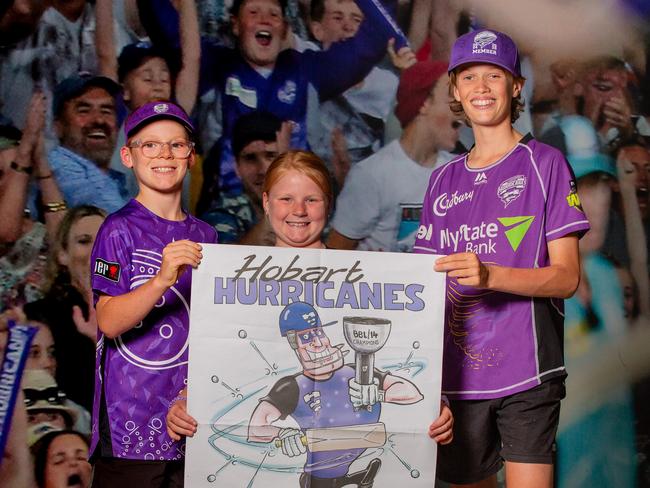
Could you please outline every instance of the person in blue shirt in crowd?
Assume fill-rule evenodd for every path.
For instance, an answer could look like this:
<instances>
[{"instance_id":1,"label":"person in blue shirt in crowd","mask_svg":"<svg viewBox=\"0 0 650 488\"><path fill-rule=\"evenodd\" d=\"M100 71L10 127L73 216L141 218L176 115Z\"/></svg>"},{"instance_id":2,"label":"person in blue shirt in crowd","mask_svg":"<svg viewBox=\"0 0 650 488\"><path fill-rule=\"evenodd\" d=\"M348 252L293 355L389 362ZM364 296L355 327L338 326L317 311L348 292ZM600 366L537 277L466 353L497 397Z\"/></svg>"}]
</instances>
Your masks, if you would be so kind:
<instances>
[{"instance_id":1,"label":"person in blue shirt in crowd","mask_svg":"<svg viewBox=\"0 0 650 488\"><path fill-rule=\"evenodd\" d=\"M288 30L285 12L286 0L234 0L232 8L232 30L239 43L235 49L204 42L202 46L202 61L199 92L203 93L216 87L221 97L222 136L219 142L221 154L219 168L205 168L206 180L204 191L213 192L217 182L221 190L241 190L241 184L236 174L231 141L234 122L242 115L257 110L265 110L285 121L292 121L291 148L307 148L306 114L308 85L312 83L322 100L338 95L365 78L368 73L383 57L390 39L394 39L397 52L406 47L406 39L386 10L377 3L370 0L357 0L365 19L355 37L334 44L326 51L308 51L301 53L291 49L284 49ZM139 2L140 16L153 42L173 48L178 45L176 12L167 0L144 0Z\"/></svg>"},{"instance_id":2,"label":"person in blue shirt in crowd","mask_svg":"<svg viewBox=\"0 0 650 488\"><path fill-rule=\"evenodd\" d=\"M54 125L60 143L47 155L53 173L68 206L93 205L111 213L118 210L127 203L128 197L123 174L109 168L111 157L115 146L117 129L115 96L120 90L120 86L109 78L83 73L70 76L57 85L54 91L53 103Z\"/></svg>"}]
</instances>

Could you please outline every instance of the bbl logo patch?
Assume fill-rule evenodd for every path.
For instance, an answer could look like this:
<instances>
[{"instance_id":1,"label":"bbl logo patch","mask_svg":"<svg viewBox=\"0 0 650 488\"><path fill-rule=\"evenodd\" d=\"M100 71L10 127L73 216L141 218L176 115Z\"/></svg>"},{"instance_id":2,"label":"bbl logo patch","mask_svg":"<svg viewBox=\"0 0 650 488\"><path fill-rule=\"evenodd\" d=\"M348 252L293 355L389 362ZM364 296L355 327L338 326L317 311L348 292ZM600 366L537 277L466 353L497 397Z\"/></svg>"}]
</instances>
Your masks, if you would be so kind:
<instances>
[{"instance_id":1,"label":"bbl logo patch","mask_svg":"<svg viewBox=\"0 0 650 488\"><path fill-rule=\"evenodd\" d=\"M166 113L169 109L169 108L168 104L164 103L162 103L154 106L153 109L156 113Z\"/></svg>"},{"instance_id":2,"label":"bbl logo patch","mask_svg":"<svg viewBox=\"0 0 650 488\"><path fill-rule=\"evenodd\" d=\"M98 257L95 261L94 274L105 278L109 280L114 282L118 282L120 277L121 268L119 263L112 262L108 262Z\"/></svg>"}]
</instances>

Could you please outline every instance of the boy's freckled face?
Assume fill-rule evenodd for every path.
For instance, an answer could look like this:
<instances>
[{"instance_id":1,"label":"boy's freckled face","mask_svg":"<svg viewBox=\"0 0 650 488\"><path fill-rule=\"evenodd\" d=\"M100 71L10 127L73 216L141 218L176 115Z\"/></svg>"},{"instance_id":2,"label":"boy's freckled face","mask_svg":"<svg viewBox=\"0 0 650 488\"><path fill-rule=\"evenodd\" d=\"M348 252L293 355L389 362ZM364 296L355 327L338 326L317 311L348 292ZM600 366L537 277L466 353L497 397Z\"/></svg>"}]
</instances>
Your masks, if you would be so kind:
<instances>
[{"instance_id":1,"label":"boy's freckled face","mask_svg":"<svg viewBox=\"0 0 650 488\"><path fill-rule=\"evenodd\" d=\"M286 35L286 24L280 3L275 0L248 0L242 4L237 15L232 18L234 34L238 37L240 48L247 61L256 67L265 68L273 68L275 62L282 47L282 43Z\"/></svg>"},{"instance_id":2,"label":"boy's freckled face","mask_svg":"<svg viewBox=\"0 0 650 488\"><path fill-rule=\"evenodd\" d=\"M123 146L122 151L122 158L125 165L133 170L141 190L145 187L159 192L170 193L177 191L182 187L183 180L188 170L194 163L194 151L186 158L175 157L172 153L171 147L169 143L189 141L188 134L185 128L178 122L163 119L150 123L130 138L132 144L139 143L136 147ZM149 142L165 143L157 157L146 157L143 153L142 144Z\"/></svg>"}]
</instances>

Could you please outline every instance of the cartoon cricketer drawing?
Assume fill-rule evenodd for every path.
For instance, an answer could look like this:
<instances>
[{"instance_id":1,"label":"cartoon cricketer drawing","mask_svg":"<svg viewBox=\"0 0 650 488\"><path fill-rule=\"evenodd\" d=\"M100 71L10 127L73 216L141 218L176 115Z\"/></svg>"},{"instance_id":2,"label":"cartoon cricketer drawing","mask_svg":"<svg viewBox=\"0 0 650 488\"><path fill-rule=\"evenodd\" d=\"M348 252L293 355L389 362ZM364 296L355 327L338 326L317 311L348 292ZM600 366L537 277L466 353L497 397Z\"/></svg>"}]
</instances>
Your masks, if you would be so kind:
<instances>
[{"instance_id":1,"label":"cartoon cricketer drawing","mask_svg":"<svg viewBox=\"0 0 650 488\"><path fill-rule=\"evenodd\" d=\"M305 302L293 302L281 311L279 322L281 335L287 338L302 367L302 372L279 379L265 397L261 398L249 421L248 438L249 442L274 443L285 455L293 457L307 452L307 459L299 481L301 488L335 488L352 485L362 488L371 488L382 461L374 457L362 471L349 473L350 466L368 448L384 446L386 439L385 425L380 422L382 402L405 405L419 402L424 398L415 384L401 377L374 368L374 354L383 347L390 333L391 321L366 317L343 317L345 339L356 352L355 364L344 364L342 345L332 345L323 328L337 322L323 324L315 308ZM273 424L292 416L300 428L280 427Z\"/></svg>"}]
</instances>

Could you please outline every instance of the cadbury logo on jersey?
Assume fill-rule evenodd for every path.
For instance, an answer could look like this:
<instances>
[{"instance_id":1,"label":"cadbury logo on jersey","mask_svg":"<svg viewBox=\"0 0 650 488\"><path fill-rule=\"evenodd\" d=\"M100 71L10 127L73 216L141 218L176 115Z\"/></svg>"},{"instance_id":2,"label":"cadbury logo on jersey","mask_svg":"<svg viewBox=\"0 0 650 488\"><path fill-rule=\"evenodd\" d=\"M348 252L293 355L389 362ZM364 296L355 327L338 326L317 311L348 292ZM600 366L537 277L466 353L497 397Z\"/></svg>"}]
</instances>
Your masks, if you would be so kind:
<instances>
[{"instance_id":1,"label":"cadbury logo on jersey","mask_svg":"<svg viewBox=\"0 0 650 488\"><path fill-rule=\"evenodd\" d=\"M433 211L436 216L445 216L448 210L463 203L472 201L474 190L470 191L466 192L455 191L450 195L446 192L437 197L433 205Z\"/></svg>"},{"instance_id":2,"label":"cadbury logo on jersey","mask_svg":"<svg viewBox=\"0 0 650 488\"><path fill-rule=\"evenodd\" d=\"M100 258L96 258L94 270L94 274L105 278L111 281L117 282L119 281L121 268L119 263L106 261Z\"/></svg>"}]
</instances>

